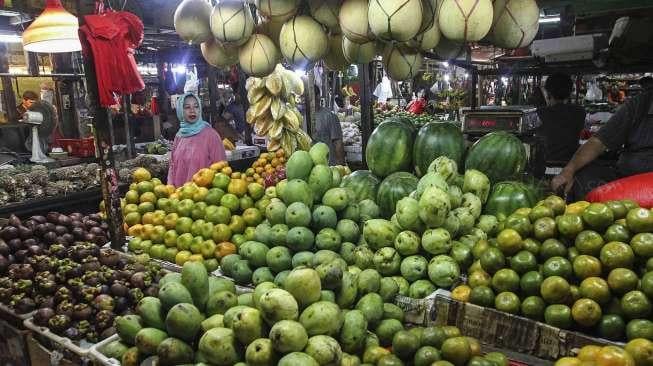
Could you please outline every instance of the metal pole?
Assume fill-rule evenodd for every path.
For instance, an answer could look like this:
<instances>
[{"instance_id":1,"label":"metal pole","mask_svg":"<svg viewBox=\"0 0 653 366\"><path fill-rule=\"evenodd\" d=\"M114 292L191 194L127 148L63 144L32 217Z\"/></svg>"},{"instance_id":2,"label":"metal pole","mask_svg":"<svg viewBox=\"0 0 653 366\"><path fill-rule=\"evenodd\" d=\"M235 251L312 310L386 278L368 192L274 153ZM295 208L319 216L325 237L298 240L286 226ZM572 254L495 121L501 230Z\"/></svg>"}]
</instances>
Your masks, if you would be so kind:
<instances>
[{"instance_id":1,"label":"metal pole","mask_svg":"<svg viewBox=\"0 0 653 366\"><path fill-rule=\"evenodd\" d=\"M100 178L111 242L111 247L117 250L121 250L125 241L125 237L119 187L118 174L115 163L111 141L111 134L107 110L99 105L98 87L93 57L90 53L84 59L84 67L87 84L87 89L89 104L89 110L93 116L93 122L96 151L100 166ZM80 26L84 25L84 15L94 14L94 1L88 1L77 0L77 7L79 16Z\"/></svg>"},{"instance_id":2,"label":"metal pole","mask_svg":"<svg viewBox=\"0 0 653 366\"><path fill-rule=\"evenodd\" d=\"M308 73L308 80L306 90L306 95L307 99L305 105L306 103L306 109L308 121L307 122L307 133L312 137L316 130L316 124L315 113L319 102L315 98L315 92L314 88L315 84L315 76L314 71L312 68Z\"/></svg>"},{"instance_id":3,"label":"metal pole","mask_svg":"<svg viewBox=\"0 0 653 366\"><path fill-rule=\"evenodd\" d=\"M471 109L474 110L478 108L478 81L479 83L478 75L478 71L476 67L474 67L471 71L472 80L471 83Z\"/></svg>"},{"instance_id":4,"label":"metal pole","mask_svg":"<svg viewBox=\"0 0 653 366\"><path fill-rule=\"evenodd\" d=\"M123 115L125 127L125 138L127 150L128 159L131 159L135 157L135 147L131 131L131 125L129 122L129 117L130 99L131 99L130 95L123 95L123 107L124 111Z\"/></svg>"},{"instance_id":5,"label":"metal pole","mask_svg":"<svg viewBox=\"0 0 653 366\"><path fill-rule=\"evenodd\" d=\"M361 122L362 148L363 153L365 152L368 140L372 132L374 118L372 104L372 86L370 80L370 64L359 64L358 69L359 79L361 84L360 89ZM364 158L363 160L364 166L367 166Z\"/></svg>"}]
</instances>

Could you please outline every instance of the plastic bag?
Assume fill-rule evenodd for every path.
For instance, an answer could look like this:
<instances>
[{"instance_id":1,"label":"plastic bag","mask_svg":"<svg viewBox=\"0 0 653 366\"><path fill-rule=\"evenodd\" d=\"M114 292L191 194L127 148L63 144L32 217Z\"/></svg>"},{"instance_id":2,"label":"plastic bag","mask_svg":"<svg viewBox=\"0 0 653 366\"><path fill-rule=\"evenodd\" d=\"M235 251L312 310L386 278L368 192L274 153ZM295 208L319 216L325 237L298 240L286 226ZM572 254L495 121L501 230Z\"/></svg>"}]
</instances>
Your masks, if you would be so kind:
<instances>
[{"instance_id":1,"label":"plastic bag","mask_svg":"<svg viewBox=\"0 0 653 366\"><path fill-rule=\"evenodd\" d=\"M187 72L187 76L186 81L184 88L184 93L192 93L196 95L198 95L199 85L199 81L197 75L197 71L196 67L193 67L193 70Z\"/></svg>"},{"instance_id":2,"label":"plastic bag","mask_svg":"<svg viewBox=\"0 0 653 366\"><path fill-rule=\"evenodd\" d=\"M379 102L383 103L387 102L387 100L393 96L392 92L392 88L390 80L385 74L380 82L377 86L373 94L377 97Z\"/></svg>"},{"instance_id":3,"label":"plastic bag","mask_svg":"<svg viewBox=\"0 0 653 366\"><path fill-rule=\"evenodd\" d=\"M602 90L598 87L596 82L592 81L594 82L590 82L588 88L587 92L585 96L585 100L592 101L600 101L603 99Z\"/></svg>"}]
</instances>

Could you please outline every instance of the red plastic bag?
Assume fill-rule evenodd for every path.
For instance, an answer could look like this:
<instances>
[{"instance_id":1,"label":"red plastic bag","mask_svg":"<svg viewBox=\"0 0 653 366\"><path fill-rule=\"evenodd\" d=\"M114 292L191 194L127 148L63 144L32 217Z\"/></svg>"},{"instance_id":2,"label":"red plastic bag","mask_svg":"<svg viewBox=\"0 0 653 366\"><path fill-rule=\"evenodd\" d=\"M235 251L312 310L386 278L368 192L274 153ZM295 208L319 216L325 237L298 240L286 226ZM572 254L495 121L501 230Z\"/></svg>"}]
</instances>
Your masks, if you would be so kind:
<instances>
[{"instance_id":1,"label":"red plastic bag","mask_svg":"<svg viewBox=\"0 0 653 366\"><path fill-rule=\"evenodd\" d=\"M586 200L590 202L604 202L612 200L617 200L630 199L636 201L641 207L648 208L653 207L653 172L626 177L603 185L596 188L586 195Z\"/></svg>"}]
</instances>

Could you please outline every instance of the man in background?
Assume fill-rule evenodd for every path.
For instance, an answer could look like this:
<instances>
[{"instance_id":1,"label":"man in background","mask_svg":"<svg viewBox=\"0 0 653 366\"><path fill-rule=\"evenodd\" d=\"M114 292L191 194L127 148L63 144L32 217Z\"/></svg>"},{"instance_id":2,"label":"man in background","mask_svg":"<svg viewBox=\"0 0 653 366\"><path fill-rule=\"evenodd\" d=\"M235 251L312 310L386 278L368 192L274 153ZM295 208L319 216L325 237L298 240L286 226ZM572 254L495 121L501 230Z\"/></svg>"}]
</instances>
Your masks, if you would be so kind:
<instances>
[{"instance_id":1,"label":"man in background","mask_svg":"<svg viewBox=\"0 0 653 366\"><path fill-rule=\"evenodd\" d=\"M23 93L22 98L22 102L17 108L19 118L22 118L22 116L33 104L39 100L39 96L35 92L28 90Z\"/></svg>"},{"instance_id":2,"label":"man in background","mask_svg":"<svg viewBox=\"0 0 653 366\"><path fill-rule=\"evenodd\" d=\"M321 98L321 93L319 87L315 86L316 114L315 112L316 131L313 131L313 140L316 142L323 142L329 146L329 165L345 165L345 156L342 131L340 123L336 115L328 109L323 107L320 102Z\"/></svg>"}]
</instances>

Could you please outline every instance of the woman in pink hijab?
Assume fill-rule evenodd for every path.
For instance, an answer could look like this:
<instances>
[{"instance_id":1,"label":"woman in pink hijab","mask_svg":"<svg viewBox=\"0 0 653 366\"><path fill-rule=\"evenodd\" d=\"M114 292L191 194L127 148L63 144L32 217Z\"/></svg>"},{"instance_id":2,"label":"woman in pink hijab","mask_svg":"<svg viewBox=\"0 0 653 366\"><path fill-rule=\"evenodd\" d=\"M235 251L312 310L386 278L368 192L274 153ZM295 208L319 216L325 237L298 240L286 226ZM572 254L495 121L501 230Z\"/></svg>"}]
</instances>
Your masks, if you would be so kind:
<instances>
[{"instance_id":1,"label":"woman in pink hijab","mask_svg":"<svg viewBox=\"0 0 653 366\"><path fill-rule=\"evenodd\" d=\"M175 138L173 145L168 176L168 183L178 187L191 180L193 175L201 169L209 167L213 162L226 161L226 152L220 136L206 121L202 120L202 110L198 99L193 93L187 93L177 100L177 116L180 122L180 128Z\"/></svg>"}]
</instances>

